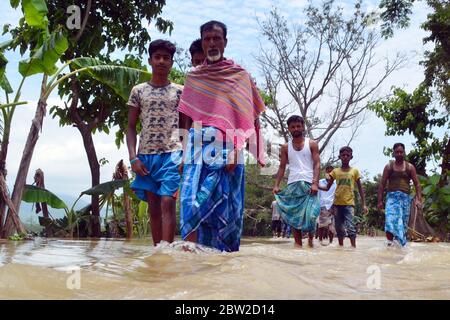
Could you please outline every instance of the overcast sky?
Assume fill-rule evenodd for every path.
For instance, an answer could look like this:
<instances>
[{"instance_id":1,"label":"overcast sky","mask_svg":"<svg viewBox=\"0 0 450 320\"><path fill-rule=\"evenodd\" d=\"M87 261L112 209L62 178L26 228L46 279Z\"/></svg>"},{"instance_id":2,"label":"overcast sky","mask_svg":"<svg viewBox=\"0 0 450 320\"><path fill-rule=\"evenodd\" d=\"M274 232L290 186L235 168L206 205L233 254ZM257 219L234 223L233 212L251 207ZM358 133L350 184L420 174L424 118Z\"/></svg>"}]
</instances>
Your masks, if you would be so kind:
<instances>
[{"instance_id":1,"label":"overcast sky","mask_svg":"<svg viewBox=\"0 0 450 320\"><path fill-rule=\"evenodd\" d=\"M211 19L223 21L228 27L228 44L225 55L246 67L259 81L261 77L254 58L260 50L259 41L263 41L256 18L264 18L274 3L290 23L302 23L302 9L307 1L300 0L290 1L286 0L273 2L268 0L224 1L196 0L169 0L163 11L163 17L174 21L174 30L171 36L159 34L150 26L152 39L161 38L172 40L184 48L188 48L192 40L199 37L199 25ZM58 120L47 116L44 120L43 130L36 146L27 181L31 183L36 169L41 168L45 173L47 188L58 194L76 195L90 186L90 172L81 137L77 129L70 127L59 127ZM423 79L423 70L419 63L423 56L424 49L422 39L426 34L420 27L429 10L423 1L418 1L414 7L411 25L407 30L397 30L394 38L382 42L377 51L380 57L402 52L410 56L406 67L393 74L383 85L379 92L380 96L389 93L392 84L409 90L413 89ZM351 145L354 150L354 158L352 165L368 172L370 178L381 172L388 158L383 155L383 146L390 146L395 142L401 141L410 147L413 140L409 137L384 137L385 125L374 114L370 114L359 134ZM19 106L14 116L10 145L7 161L8 177L8 186L12 186L16 175L30 125L33 118L39 93L40 76L34 76L26 81L21 97L30 103L26 106ZM101 168L101 182L110 181L116 163L121 159L129 160L125 145L118 150L114 143L114 136L101 133L94 136L98 159L105 158L110 162ZM0 1L0 22L16 24L21 15L20 11L9 8L9 1ZM9 61L7 73L13 88L17 88L19 80L17 69L21 57L17 54L8 53L7 57ZM367 9L375 9L378 1L367 0L362 2ZM61 103L57 96L53 95L49 98L48 107ZM343 2L344 7L351 6L352 1ZM8 39L2 36L0 42ZM378 74L372 74L375 80ZM3 102L4 97L0 95Z\"/></svg>"}]
</instances>

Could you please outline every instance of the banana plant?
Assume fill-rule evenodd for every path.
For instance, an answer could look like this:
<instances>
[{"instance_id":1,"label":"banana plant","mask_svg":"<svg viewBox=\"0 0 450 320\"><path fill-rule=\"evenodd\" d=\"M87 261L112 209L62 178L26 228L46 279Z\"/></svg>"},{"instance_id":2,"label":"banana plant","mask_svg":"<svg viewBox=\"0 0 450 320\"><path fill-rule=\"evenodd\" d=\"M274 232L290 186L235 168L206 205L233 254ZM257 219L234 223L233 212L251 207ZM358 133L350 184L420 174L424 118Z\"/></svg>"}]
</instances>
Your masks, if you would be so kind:
<instances>
[{"instance_id":1,"label":"banana plant","mask_svg":"<svg viewBox=\"0 0 450 320\"><path fill-rule=\"evenodd\" d=\"M81 221L86 220L89 205L79 210L75 210L76 205L83 195L98 195L105 199L109 199L117 189L126 187L130 181L127 180L115 180L100 184L94 187L80 193L79 197L74 202L70 208L67 204L56 195L49 190L31 185L25 185L22 201L29 203L47 203L47 205L55 209L64 209L66 217L65 215L64 223L59 222L59 227L68 233L70 237L73 237L75 228L78 230L77 234L79 235L79 226ZM53 221L47 221L43 222L53 224L58 227L57 219L53 219ZM107 200L103 201L103 205L107 203Z\"/></svg>"},{"instance_id":2,"label":"banana plant","mask_svg":"<svg viewBox=\"0 0 450 320\"><path fill-rule=\"evenodd\" d=\"M438 228L441 233L448 233L450 230L450 181L447 177L445 180L439 174L435 174L429 177L419 176L418 177L422 187L422 191L424 199L424 210L426 218L431 225ZM447 181L446 185L440 185L441 180Z\"/></svg>"}]
</instances>

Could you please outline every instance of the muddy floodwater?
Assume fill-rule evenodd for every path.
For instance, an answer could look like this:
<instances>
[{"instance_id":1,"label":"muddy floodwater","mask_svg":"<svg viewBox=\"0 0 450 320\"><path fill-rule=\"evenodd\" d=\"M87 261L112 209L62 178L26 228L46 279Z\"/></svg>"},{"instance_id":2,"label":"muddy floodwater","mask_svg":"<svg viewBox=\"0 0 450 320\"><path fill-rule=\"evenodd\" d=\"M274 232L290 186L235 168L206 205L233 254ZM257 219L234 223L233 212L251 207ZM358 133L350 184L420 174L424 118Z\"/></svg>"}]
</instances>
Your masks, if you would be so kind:
<instances>
[{"instance_id":1,"label":"muddy floodwater","mask_svg":"<svg viewBox=\"0 0 450 320\"><path fill-rule=\"evenodd\" d=\"M338 247L336 242L329 246L321 246L317 241L314 248L294 248L292 239L242 238L241 251L233 253L221 253L211 249L179 241L172 244L164 243L154 248L149 240L84 240L36 239L32 241L0 241L0 299L234 299L444 299L450 299L450 245L446 243L409 243L406 248L386 247L383 238L358 237L356 249L350 248L347 239L344 248ZM184 251L188 247L192 252Z\"/></svg>"}]
</instances>

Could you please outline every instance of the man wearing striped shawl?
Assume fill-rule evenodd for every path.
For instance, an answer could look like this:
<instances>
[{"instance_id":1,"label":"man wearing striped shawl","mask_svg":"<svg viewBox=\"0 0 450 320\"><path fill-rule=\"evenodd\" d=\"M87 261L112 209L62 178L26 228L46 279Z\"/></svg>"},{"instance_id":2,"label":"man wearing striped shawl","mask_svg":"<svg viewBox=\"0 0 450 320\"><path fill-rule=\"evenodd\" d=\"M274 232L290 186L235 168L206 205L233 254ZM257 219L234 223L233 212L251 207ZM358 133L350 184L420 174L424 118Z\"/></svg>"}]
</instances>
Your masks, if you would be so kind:
<instances>
[{"instance_id":1,"label":"man wearing striped shawl","mask_svg":"<svg viewBox=\"0 0 450 320\"><path fill-rule=\"evenodd\" d=\"M190 131L184 137L184 146L183 163L180 169L182 176L180 199L181 234L183 239L216 248L222 251L239 251L243 222L244 188L244 171L243 150L247 141L250 141L250 152L254 154L259 164L264 166L264 156L259 129L258 117L264 110L265 106L251 77L243 68L223 56L227 41L227 28L222 22L210 21L200 26L200 31L203 50L206 57L205 61L188 73L179 105L181 128Z\"/></svg>"}]
</instances>

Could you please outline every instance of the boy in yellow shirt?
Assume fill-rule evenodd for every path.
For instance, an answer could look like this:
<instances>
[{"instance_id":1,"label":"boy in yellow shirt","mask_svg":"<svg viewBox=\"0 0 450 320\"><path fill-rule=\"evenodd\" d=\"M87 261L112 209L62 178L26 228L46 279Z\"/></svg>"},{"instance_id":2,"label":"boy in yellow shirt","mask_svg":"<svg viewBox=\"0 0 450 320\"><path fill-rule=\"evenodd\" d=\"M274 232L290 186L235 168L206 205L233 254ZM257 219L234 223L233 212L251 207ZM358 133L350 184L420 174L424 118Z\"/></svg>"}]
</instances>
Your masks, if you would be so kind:
<instances>
[{"instance_id":1,"label":"boy in yellow shirt","mask_svg":"<svg viewBox=\"0 0 450 320\"><path fill-rule=\"evenodd\" d=\"M330 174L331 179L328 182L327 187L319 187L320 190L328 191L335 180L337 185L333 204L336 208L335 224L339 245L343 246L344 237L347 235L350 239L352 247L356 247L356 228L353 219L355 202L354 195L355 184L357 185L360 196L364 214L366 214L368 210L365 204L365 196L361 185L359 169L348 166L353 157L351 148L347 146L340 148L339 157L342 163L341 168L335 168Z\"/></svg>"}]
</instances>

